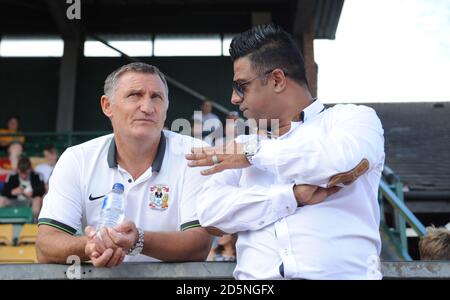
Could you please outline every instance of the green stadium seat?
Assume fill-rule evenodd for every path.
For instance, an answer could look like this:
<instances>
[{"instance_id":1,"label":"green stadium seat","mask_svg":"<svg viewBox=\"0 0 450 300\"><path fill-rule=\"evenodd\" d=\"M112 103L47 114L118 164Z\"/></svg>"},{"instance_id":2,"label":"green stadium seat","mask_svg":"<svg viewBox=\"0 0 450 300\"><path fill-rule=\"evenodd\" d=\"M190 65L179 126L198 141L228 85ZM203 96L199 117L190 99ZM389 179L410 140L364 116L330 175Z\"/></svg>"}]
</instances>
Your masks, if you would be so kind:
<instances>
[{"instance_id":1,"label":"green stadium seat","mask_svg":"<svg viewBox=\"0 0 450 300\"><path fill-rule=\"evenodd\" d=\"M5 208L0 208L0 223L31 223L32 221L32 211L31 207L7 207Z\"/></svg>"}]
</instances>

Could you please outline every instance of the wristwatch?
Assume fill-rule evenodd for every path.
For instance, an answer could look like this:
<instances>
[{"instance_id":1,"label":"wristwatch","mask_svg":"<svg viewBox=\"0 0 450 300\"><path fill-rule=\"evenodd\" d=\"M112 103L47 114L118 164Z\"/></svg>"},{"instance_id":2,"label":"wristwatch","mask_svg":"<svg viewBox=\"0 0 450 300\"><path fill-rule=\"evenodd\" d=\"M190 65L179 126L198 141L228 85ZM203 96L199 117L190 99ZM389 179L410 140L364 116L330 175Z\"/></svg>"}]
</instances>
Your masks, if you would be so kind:
<instances>
[{"instance_id":1,"label":"wristwatch","mask_svg":"<svg viewBox=\"0 0 450 300\"><path fill-rule=\"evenodd\" d=\"M137 228L138 232L138 239L135 245L127 251L126 255L134 256L139 254L142 252L144 245L144 232L141 228Z\"/></svg>"},{"instance_id":2,"label":"wristwatch","mask_svg":"<svg viewBox=\"0 0 450 300\"><path fill-rule=\"evenodd\" d=\"M250 164L253 164L252 161L255 154L259 151L260 147L261 147L259 138L255 137L256 138L252 138L247 141L244 146L244 154Z\"/></svg>"}]
</instances>

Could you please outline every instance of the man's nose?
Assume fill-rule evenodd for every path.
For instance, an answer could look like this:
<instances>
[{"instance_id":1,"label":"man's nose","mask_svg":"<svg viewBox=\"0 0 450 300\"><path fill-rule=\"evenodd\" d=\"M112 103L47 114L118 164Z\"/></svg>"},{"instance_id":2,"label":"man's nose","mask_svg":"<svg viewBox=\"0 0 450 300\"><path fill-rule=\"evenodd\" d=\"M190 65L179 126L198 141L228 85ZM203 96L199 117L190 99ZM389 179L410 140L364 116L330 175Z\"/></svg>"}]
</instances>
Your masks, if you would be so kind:
<instances>
[{"instance_id":1,"label":"man's nose","mask_svg":"<svg viewBox=\"0 0 450 300\"><path fill-rule=\"evenodd\" d=\"M140 105L140 109L141 111L146 113L149 114L153 113L155 111L155 107L150 97L144 97L141 102Z\"/></svg>"},{"instance_id":2,"label":"man's nose","mask_svg":"<svg viewBox=\"0 0 450 300\"><path fill-rule=\"evenodd\" d=\"M239 105L239 103L241 103L243 99L243 98L238 95L234 90L233 88L231 98L231 103L235 105Z\"/></svg>"}]
</instances>

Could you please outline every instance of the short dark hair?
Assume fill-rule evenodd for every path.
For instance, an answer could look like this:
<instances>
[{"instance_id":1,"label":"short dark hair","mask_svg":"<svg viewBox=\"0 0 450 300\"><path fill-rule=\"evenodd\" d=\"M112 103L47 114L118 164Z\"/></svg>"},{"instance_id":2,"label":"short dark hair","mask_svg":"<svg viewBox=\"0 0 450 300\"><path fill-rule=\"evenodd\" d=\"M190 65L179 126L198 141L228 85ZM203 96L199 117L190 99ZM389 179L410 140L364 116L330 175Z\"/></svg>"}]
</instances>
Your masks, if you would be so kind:
<instances>
[{"instance_id":1,"label":"short dark hair","mask_svg":"<svg viewBox=\"0 0 450 300\"><path fill-rule=\"evenodd\" d=\"M211 101L212 100L206 99L202 100L202 102L200 103L200 107L204 107L202 106L208 103L212 104Z\"/></svg>"},{"instance_id":2,"label":"short dark hair","mask_svg":"<svg viewBox=\"0 0 450 300\"><path fill-rule=\"evenodd\" d=\"M290 34L285 31L279 26L273 24L257 25L232 39L229 50L231 58L233 62L242 57L248 56L251 63L252 68L262 73L275 68L281 68L290 78L303 85L308 86L306 77L304 59L300 50Z\"/></svg>"},{"instance_id":3,"label":"short dark hair","mask_svg":"<svg viewBox=\"0 0 450 300\"><path fill-rule=\"evenodd\" d=\"M31 162L29 158L25 156L21 156L18 162L18 170L21 172L25 172L31 168L32 166Z\"/></svg>"},{"instance_id":4,"label":"short dark hair","mask_svg":"<svg viewBox=\"0 0 450 300\"><path fill-rule=\"evenodd\" d=\"M50 153L55 153L56 151L56 147L52 144L48 144L42 149L45 151L52 152Z\"/></svg>"},{"instance_id":5,"label":"short dark hair","mask_svg":"<svg viewBox=\"0 0 450 300\"><path fill-rule=\"evenodd\" d=\"M17 115L9 115L6 120L7 120L6 122L6 126L8 122L9 123L10 120L15 119L16 119L19 124L20 124L20 117Z\"/></svg>"}]
</instances>

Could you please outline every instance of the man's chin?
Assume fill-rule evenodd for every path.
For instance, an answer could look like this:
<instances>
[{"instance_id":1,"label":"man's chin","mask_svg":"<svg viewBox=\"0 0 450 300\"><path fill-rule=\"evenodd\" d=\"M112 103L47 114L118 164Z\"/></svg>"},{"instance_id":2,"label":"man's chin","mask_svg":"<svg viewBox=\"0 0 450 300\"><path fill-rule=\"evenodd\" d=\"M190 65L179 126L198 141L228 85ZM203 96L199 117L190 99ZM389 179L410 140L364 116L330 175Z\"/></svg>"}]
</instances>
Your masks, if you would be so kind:
<instances>
[{"instance_id":1,"label":"man's chin","mask_svg":"<svg viewBox=\"0 0 450 300\"><path fill-rule=\"evenodd\" d=\"M249 110L247 109L245 110L244 110L242 114L243 114L243 116L247 119L252 119L253 117L253 116Z\"/></svg>"},{"instance_id":2,"label":"man's chin","mask_svg":"<svg viewBox=\"0 0 450 300\"><path fill-rule=\"evenodd\" d=\"M257 122L260 120L256 117L258 116L256 116L247 110L246 109L243 113L244 118L248 120L252 120Z\"/></svg>"},{"instance_id":3,"label":"man's chin","mask_svg":"<svg viewBox=\"0 0 450 300\"><path fill-rule=\"evenodd\" d=\"M136 138L143 139L147 139L152 138L158 136L160 136L162 129L158 128L155 126L140 126L139 128L135 128L135 130L133 130L133 134Z\"/></svg>"}]
</instances>

